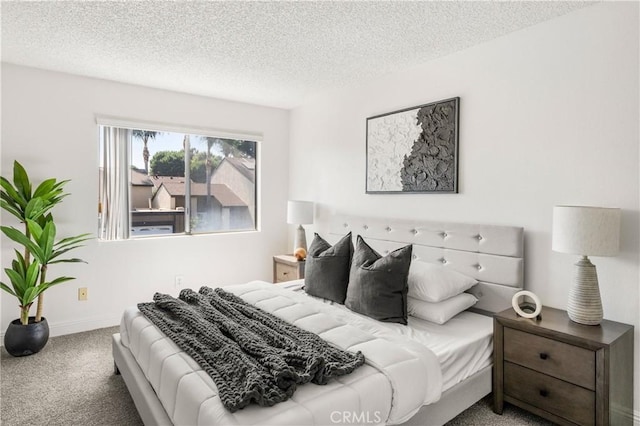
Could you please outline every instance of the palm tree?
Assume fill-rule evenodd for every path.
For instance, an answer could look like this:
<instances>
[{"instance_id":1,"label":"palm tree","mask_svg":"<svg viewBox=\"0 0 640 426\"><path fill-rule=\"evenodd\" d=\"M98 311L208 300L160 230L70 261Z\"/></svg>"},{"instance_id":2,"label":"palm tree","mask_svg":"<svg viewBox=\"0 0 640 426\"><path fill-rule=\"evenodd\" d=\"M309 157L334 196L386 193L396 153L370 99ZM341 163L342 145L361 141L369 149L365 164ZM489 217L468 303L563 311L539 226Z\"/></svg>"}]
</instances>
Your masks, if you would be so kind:
<instances>
[{"instance_id":1,"label":"palm tree","mask_svg":"<svg viewBox=\"0 0 640 426\"><path fill-rule=\"evenodd\" d=\"M207 144L205 167L206 176L205 178L207 202L207 212L210 216L210 220L213 218L211 218L213 207L213 201L211 197L211 179L213 168L212 160L211 155L211 150L214 145L219 144L220 139L216 138L208 137L203 137Z\"/></svg>"},{"instance_id":2,"label":"palm tree","mask_svg":"<svg viewBox=\"0 0 640 426\"><path fill-rule=\"evenodd\" d=\"M205 182L209 185L213 169L213 165L211 155L211 150L214 145L218 144L219 139L210 137L203 137L207 144L206 159L205 163L206 177Z\"/></svg>"},{"instance_id":3,"label":"palm tree","mask_svg":"<svg viewBox=\"0 0 640 426\"><path fill-rule=\"evenodd\" d=\"M150 174L149 165L149 152L147 144L149 139L155 139L160 132L150 131L137 130L133 130L132 135L134 137L142 140L144 146L143 149L143 155L144 167L147 173Z\"/></svg>"}]
</instances>

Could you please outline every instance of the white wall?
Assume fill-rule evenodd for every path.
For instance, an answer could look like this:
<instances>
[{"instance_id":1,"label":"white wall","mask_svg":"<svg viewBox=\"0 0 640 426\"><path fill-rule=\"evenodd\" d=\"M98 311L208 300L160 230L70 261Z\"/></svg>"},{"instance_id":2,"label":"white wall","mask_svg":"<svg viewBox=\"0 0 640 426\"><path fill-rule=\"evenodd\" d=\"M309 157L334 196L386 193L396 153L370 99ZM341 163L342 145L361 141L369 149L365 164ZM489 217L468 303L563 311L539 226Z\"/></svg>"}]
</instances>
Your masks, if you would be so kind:
<instances>
[{"instance_id":1,"label":"white wall","mask_svg":"<svg viewBox=\"0 0 640 426\"><path fill-rule=\"evenodd\" d=\"M539 295L544 305L566 308L574 256L551 252L552 207L557 204L613 206L622 208L621 253L615 258L593 258L598 268L605 318L635 325L636 367L640 365L639 270L639 64L638 3L606 3L601 3L411 69L351 88L324 94L291 112L290 197L319 202L317 213L320 221L333 211L374 216L518 225L525 227L526 288ZM461 97L460 120L459 195L365 195L365 122L367 117L456 96ZM640 410L640 367L635 370L635 410Z\"/></svg>"},{"instance_id":2,"label":"white wall","mask_svg":"<svg viewBox=\"0 0 640 426\"><path fill-rule=\"evenodd\" d=\"M4 64L2 70L2 176L11 177L14 158L23 163L35 182L50 177L72 180L66 187L71 194L55 211L60 234L66 236L95 231L97 227L98 155L98 132L94 114L219 129L227 129L263 133L264 139L261 145L258 181L261 186L262 200L260 206L261 232L234 234L170 237L116 242L93 241L73 254L86 260L90 264L55 265L50 268L50 276L61 274L77 277L75 281L50 289L45 295L45 314L50 324L52 335L81 331L118 324L125 307L144 301L150 301L156 291L175 294L174 277L183 274L185 287L198 288L202 285L237 283L257 279L272 280L272 255L282 253L287 247L286 209L288 173L288 154L289 111L225 101ZM2 332L19 314L15 299L2 292ZM2 238L2 266L7 267L13 254L12 243ZM77 302L77 287L88 287L88 302ZM3 214L2 223L13 223L9 215Z\"/></svg>"}]
</instances>

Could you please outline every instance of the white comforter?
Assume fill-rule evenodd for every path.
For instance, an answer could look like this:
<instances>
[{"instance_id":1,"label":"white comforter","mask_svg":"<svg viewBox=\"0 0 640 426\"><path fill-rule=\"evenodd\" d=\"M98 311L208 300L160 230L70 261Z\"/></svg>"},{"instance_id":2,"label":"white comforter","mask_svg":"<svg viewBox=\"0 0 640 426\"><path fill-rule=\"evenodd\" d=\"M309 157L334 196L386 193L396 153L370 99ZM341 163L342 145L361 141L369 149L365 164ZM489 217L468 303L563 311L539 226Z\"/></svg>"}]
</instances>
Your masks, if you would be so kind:
<instances>
[{"instance_id":1,"label":"white comforter","mask_svg":"<svg viewBox=\"0 0 640 426\"><path fill-rule=\"evenodd\" d=\"M267 425L388 424L402 423L415 414L421 406L435 402L441 397L442 377L439 363L432 351L422 345L377 325L377 321L335 307L269 283L255 281L247 284L224 287L245 300L304 329L315 333L336 346L349 351L362 351L367 363L350 374L339 378L323 386L309 383L299 387L291 399L267 408L253 405L234 413L228 412L222 405L212 379L186 354L152 324L134 306L125 311L121 326L122 341L130 350L157 394L167 413L175 425Z\"/></svg>"}]
</instances>

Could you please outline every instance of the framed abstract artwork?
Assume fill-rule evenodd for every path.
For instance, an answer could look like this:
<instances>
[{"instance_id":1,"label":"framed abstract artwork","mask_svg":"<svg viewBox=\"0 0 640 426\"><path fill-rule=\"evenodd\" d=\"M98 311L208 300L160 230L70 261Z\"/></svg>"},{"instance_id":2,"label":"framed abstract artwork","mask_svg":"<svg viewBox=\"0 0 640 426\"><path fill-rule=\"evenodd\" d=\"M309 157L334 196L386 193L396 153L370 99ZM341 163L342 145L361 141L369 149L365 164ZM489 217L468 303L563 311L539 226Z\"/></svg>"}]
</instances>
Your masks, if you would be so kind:
<instances>
[{"instance_id":1,"label":"framed abstract artwork","mask_svg":"<svg viewBox=\"0 0 640 426\"><path fill-rule=\"evenodd\" d=\"M366 133L366 193L458 193L458 138L459 116L459 97L448 99L367 118Z\"/></svg>"}]
</instances>

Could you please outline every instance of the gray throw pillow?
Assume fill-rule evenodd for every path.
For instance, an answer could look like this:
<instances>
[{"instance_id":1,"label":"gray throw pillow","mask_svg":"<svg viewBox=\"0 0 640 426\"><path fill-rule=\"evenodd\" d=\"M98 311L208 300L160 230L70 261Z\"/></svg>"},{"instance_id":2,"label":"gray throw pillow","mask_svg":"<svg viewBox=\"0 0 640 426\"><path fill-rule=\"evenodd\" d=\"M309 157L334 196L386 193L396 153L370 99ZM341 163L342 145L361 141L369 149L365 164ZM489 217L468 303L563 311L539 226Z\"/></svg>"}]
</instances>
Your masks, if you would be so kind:
<instances>
[{"instance_id":1,"label":"gray throw pillow","mask_svg":"<svg viewBox=\"0 0 640 426\"><path fill-rule=\"evenodd\" d=\"M305 266L305 290L308 294L343 304L346 296L349 277L350 265L353 252L352 236L350 232L342 238L333 247L328 243L316 233L308 251Z\"/></svg>"},{"instance_id":2,"label":"gray throw pillow","mask_svg":"<svg viewBox=\"0 0 640 426\"><path fill-rule=\"evenodd\" d=\"M360 313L380 321L407 324L407 306L408 276L412 253L412 245L405 246L390 253L383 257L368 245L361 236L358 236L351 266L345 306L353 311Z\"/></svg>"}]
</instances>

